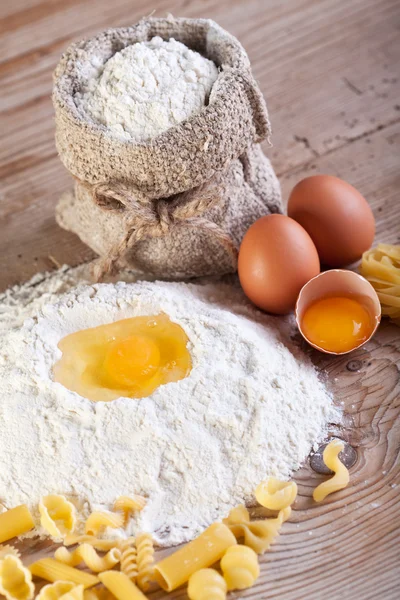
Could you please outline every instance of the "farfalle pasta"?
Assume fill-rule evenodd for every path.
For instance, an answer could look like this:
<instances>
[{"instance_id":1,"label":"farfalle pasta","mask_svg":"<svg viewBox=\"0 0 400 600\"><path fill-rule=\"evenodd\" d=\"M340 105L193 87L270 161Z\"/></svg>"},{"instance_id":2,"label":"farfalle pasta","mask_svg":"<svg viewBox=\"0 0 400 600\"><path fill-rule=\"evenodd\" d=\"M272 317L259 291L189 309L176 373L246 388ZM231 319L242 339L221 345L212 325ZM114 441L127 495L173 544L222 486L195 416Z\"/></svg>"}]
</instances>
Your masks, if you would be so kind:
<instances>
[{"instance_id":1,"label":"farfalle pasta","mask_svg":"<svg viewBox=\"0 0 400 600\"><path fill-rule=\"evenodd\" d=\"M114 506L114 511L121 511L124 515L124 524L126 525L128 521L130 516L133 512L137 512L142 511L146 503L146 499L139 495L135 495L131 497L125 496L121 496L115 501Z\"/></svg>"},{"instance_id":2,"label":"farfalle pasta","mask_svg":"<svg viewBox=\"0 0 400 600\"><path fill-rule=\"evenodd\" d=\"M244 544L252 549L258 554L263 554L271 545L279 533L282 523L290 517L291 511L290 507L281 510L276 518L271 518L260 520L250 521L250 516L248 510L243 506L239 506L231 511L229 515L223 522L226 524L237 539L244 538Z\"/></svg>"},{"instance_id":3,"label":"farfalle pasta","mask_svg":"<svg viewBox=\"0 0 400 600\"><path fill-rule=\"evenodd\" d=\"M44 586L36 598L36 600L82 600L83 596L83 586L81 585L78 586L74 583L66 581L58 581L54 583Z\"/></svg>"},{"instance_id":4,"label":"farfalle pasta","mask_svg":"<svg viewBox=\"0 0 400 600\"><path fill-rule=\"evenodd\" d=\"M125 518L123 514L119 513L105 512L93 512L88 518L85 524L85 533L89 535L97 535L101 531L107 527L114 528L119 528L123 527Z\"/></svg>"},{"instance_id":5,"label":"farfalle pasta","mask_svg":"<svg viewBox=\"0 0 400 600\"><path fill-rule=\"evenodd\" d=\"M113 548L105 556L99 556L94 547L89 544L83 544L71 552L66 549L68 548L62 547L58 548L55 553L55 559L63 563L73 567L78 565L83 562L90 570L97 573L102 571L109 570L119 563L121 556L121 551L117 548Z\"/></svg>"},{"instance_id":6,"label":"farfalle pasta","mask_svg":"<svg viewBox=\"0 0 400 600\"><path fill-rule=\"evenodd\" d=\"M34 586L32 582L32 576L29 570L25 568L19 557L9 554L0 561L0 593L8 600L32 600L34 593Z\"/></svg>"},{"instance_id":7,"label":"farfalle pasta","mask_svg":"<svg viewBox=\"0 0 400 600\"><path fill-rule=\"evenodd\" d=\"M221 560L220 566L229 591L232 590L242 590L251 587L259 577L260 571L257 554L254 550L249 547L242 545L237 545L229 548Z\"/></svg>"},{"instance_id":8,"label":"farfalle pasta","mask_svg":"<svg viewBox=\"0 0 400 600\"><path fill-rule=\"evenodd\" d=\"M296 498L297 494L297 486L294 481L286 482L273 477L270 477L258 485L255 491L255 497L260 505L271 510L282 510L292 505Z\"/></svg>"},{"instance_id":9,"label":"farfalle pasta","mask_svg":"<svg viewBox=\"0 0 400 600\"><path fill-rule=\"evenodd\" d=\"M122 553L120 563L121 572L125 573L131 581L135 582L137 578L138 574L137 551L134 538L130 538L119 544Z\"/></svg>"},{"instance_id":10,"label":"farfalle pasta","mask_svg":"<svg viewBox=\"0 0 400 600\"><path fill-rule=\"evenodd\" d=\"M201 569L190 576L187 593L190 600L226 600L227 592L227 585L225 579L216 570L208 568Z\"/></svg>"},{"instance_id":11,"label":"farfalle pasta","mask_svg":"<svg viewBox=\"0 0 400 600\"><path fill-rule=\"evenodd\" d=\"M154 548L152 536L147 533L143 533L136 536L137 563L137 568L138 572L136 580L138 585L143 591L147 591L150 587L150 583L154 578Z\"/></svg>"},{"instance_id":12,"label":"farfalle pasta","mask_svg":"<svg viewBox=\"0 0 400 600\"><path fill-rule=\"evenodd\" d=\"M76 507L62 495L47 495L42 498L39 504L39 510L41 518L41 526L54 538L59 539L74 531L76 524Z\"/></svg>"},{"instance_id":13,"label":"farfalle pasta","mask_svg":"<svg viewBox=\"0 0 400 600\"><path fill-rule=\"evenodd\" d=\"M316 502L321 502L330 494L346 487L349 482L349 472L345 465L340 461L339 456L340 452L344 449L344 444L341 440L333 439L325 448L323 454L323 460L326 466L334 472L334 476L328 480L323 482L314 489L313 497Z\"/></svg>"}]
</instances>

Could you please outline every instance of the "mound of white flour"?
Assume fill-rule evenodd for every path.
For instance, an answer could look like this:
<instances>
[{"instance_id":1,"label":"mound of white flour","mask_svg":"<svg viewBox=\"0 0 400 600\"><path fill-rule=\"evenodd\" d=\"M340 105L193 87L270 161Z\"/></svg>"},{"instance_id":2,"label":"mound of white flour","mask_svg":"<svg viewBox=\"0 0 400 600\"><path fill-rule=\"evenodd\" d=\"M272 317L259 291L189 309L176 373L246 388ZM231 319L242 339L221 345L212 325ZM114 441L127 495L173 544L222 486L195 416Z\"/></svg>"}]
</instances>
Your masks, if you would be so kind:
<instances>
[{"instance_id":1,"label":"mound of white flour","mask_svg":"<svg viewBox=\"0 0 400 600\"><path fill-rule=\"evenodd\" d=\"M0 501L10 508L23 502L34 508L42 494L63 492L75 502L84 518L92 509L109 509L118 495L142 494L149 499L138 520L130 522L130 534L138 528L152 533L161 546L189 540L212 522L225 516L233 505L251 500L254 487L268 475L286 477L301 464L315 442L323 437L326 424L338 418L330 397L309 361L290 344L290 328L286 320L263 315L249 306L238 289L224 284L199 286L176 283L154 283L82 285L56 298L56 293L74 284L83 271L69 272L64 270L35 286L31 283L0 296L0 324L3 330L0 349ZM61 338L74 331L137 315L156 314L162 310L183 327L189 337L193 368L188 378L161 387L151 396L140 400L123 398L107 403L92 403L52 381L52 366L61 357L57 345ZM21 318L30 315L24 324L20 326Z\"/></svg>"},{"instance_id":2,"label":"mound of white flour","mask_svg":"<svg viewBox=\"0 0 400 600\"><path fill-rule=\"evenodd\" d=\"M219 73L213 62L175 40L164 41L158 36L147 42L141 42L128 46L111 57L97 76L89 79L86 88L76 94L75 101L78 108L96 122L103 125L115 135L124 139L132 139L137 142L144 141L159 134L201 110Z\"/></svg>"}]
</instances>

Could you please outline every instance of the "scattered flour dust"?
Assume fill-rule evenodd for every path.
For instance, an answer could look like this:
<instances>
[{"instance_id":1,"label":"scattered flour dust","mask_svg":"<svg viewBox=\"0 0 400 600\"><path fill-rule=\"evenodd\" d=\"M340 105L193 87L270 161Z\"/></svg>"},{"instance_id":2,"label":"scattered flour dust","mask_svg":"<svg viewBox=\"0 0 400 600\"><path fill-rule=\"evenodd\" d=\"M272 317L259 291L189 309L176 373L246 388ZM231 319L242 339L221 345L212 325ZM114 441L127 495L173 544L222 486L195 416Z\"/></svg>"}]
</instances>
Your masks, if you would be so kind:
<instances>
[{"instance_id":1,"label":"scattered flour dust","mask_svg":"<svg viewBox=\"0 0 400 600\"><path fill-rule=\"evenodd\" d=\"M118 495L142 494L148 498L146 508L129 525L130 535L138 529L151 532L160 545L177 544L191 539L212 522L225 516L232 506L252 500L254 487L268 475L286 477L301 464L316 441L323 438L327 423L339 419L332 400L310 362L290 341L292 327L290 320L263 315L248 304L239 289L232 285L210 283L203 285L151 282L86 285L85 268L64 269L47 276L39 275L23 286L12 288L0 296L0 388L0 502L9 508L25 502L35 511L39 498L46 493L63 493L75 502L83 519L94 509L109 509ZM183 327L189 337L193 368L188 378L161 387L149 397L138 400L123 398L107 403L94 403L52 381L52 366L61 357L57 345L63 336L78 330L137 315L156 314L162 310Z\"/></svg>"},{"instance_id":2,"label":"scattered flour dust","mask_svg":"<svg viewBox=\"0 0 400 600\"><path fill-rule=\"evenodd\" d=\"M167 41L155 36L152 40L133 44L114 54L96 76L90 77L84 89L75 95L75 102L78 108L95 122L103 125L115 135L123 139L132 139L137 142L141 142L157 135L186 119L203 108L218 74L218 70L213 62L174 39Z\"/></svg>"}]
</instances>

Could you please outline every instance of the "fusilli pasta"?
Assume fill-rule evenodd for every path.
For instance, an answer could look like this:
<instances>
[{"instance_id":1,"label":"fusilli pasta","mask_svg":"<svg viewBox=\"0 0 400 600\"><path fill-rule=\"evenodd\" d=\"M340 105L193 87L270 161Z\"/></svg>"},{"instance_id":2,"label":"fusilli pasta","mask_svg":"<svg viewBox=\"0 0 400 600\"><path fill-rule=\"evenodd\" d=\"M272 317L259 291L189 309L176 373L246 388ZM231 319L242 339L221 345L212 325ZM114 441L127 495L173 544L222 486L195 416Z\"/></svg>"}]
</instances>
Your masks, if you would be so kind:
<instances>
[{"instance_id":1,"label":"fusilli pasta","mask_svg":"<svg viewBox=\"0 0 400 600\"><path fill-rule=\"evenodd\" d=\"M221 560L220 566L229 591L237 589L240 590L251 587L259 576L260 570L257 555L254 550L249 547L242 545L237 545L229 548Z\"/></svg>"},{"instance_id":2,"label":"fusilli pasta","mask_svg":"<svg viewBox=\"0 0 400 600\"><path fill-rule=\"evenodd\" d=\"M349 482L349 472L345 465L340 461L339 456L340 452L344 449L344 444L341 440L333 439L325 448L323 454L323 460L326 466L334 472L334 476L330 479L322 483L315 488L313 493L313 497L316 502L322 501L330 494L346 487Z\"/></svg>"},{"instance_id":3,"label":"fusilli pasta","mask_svg":"<svg viewBox=\"0 0 400 600\"><path fill-rule=\"evenodd\" d=\"M225 600L227 593L227 585L225 580L215 569L205 568L196 572L190 577L188 587L188 596L190 600Z\"/></svg>"},{"instance_id":4,"label":"fusilli pasta","mask_svg":"<svg viewBox=\"0 0 400 600\"><path fill-rule=\"evenodd\" d=\"M137 557L137 551L134 538L130 538L119 544L122 552L120 564L121 564L121 571L127 575L131 581L135 582L137 578L138 574Z\"/></svg>"},{"instance_id":5,"label":"fusilli pasta","mask_svg":"<svg viewBox=\"0 0 400 600\"><path fill-rule=\"evenodd\" d=\"M150 588L150 584L154 577L154 549L152 537L149 533L141 533L136 538L137 560L138 575L137 576L137 584L142 591L146 591Z\"/></svg>"}]
</instances>

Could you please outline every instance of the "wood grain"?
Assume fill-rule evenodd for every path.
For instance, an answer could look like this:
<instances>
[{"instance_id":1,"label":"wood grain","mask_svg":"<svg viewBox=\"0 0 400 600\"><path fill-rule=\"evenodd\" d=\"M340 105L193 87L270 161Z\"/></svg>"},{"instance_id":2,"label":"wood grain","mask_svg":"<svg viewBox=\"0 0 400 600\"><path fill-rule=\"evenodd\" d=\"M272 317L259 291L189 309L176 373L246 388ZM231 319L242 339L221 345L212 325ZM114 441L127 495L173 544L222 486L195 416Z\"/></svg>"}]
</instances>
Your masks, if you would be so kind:
<instances>
[{"instance_id":1,"label":"wood grain","mask_svg":"<svg viewBox=\"0 0 400 600\"><path fill-rule=\"evenodd\" d=\"M377 223L377 241L400 242L399 164L400 122L399 42L400 4L393 0L268 0L156 0L150 5L143 0L62 0L14 0L0 5L0 289L26 279L37 271L55 268L53 262L77 264L94 256L76 237L56 227L53 209L60 194L71 186L71 179L58 160L53 140L54 129L51 99L51 74L64 48L72 41L107 27L130 24L155 9L157 15L204 16L213 18L239 37L248 51L255 74L267 99L274 131L272 149L266 149L280 177L285 201L293 185L306 175L328 171L354 184L371 203ZM400 329L385 322L369 345L351 355L359 370L348 371L349 357L333 359L312 351L311 356L326 377L337 401L344 404L346 418L339 434L357 449L358 459L351 471L351 486L317 506L311 499L312 488L322 479L306 465L295 475L300 491L291 520L285 524L279 540L262 559L262 575L254 588L231 597L258 599L317 600L327 597L331 600L396 600L399 595L400 472L399 461L400 418ZM55 551L50 542L32 541L22 543L26 563ZM185 591L178 591L169 598L186 598ZM165 594L157 591L151 598L165 598Z\"/></svg>"}]
</instances>

